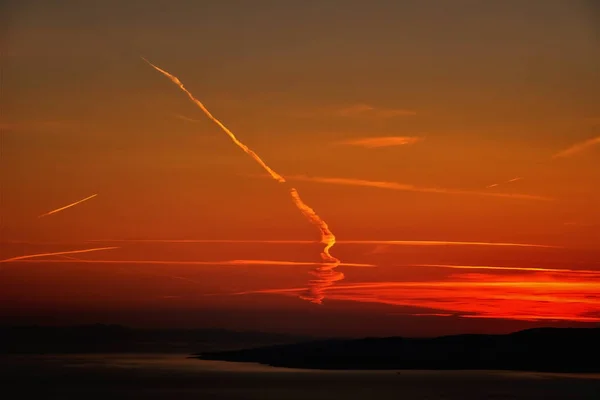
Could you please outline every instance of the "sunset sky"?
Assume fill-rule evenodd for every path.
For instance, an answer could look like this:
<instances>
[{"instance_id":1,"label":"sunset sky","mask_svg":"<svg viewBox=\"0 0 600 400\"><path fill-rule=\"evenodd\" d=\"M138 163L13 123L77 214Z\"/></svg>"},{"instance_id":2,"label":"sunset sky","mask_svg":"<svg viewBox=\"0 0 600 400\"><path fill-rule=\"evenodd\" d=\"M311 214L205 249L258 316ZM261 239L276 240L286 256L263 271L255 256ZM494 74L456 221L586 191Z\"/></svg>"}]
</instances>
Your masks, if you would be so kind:
<instances>
[{"instance_id":1,"label":"sunset sky","mask_svg":"<svg viewBox=\"0 0 600 400\"><path fill-rule=\"evenodd\" d=\"M467 332L505 332L533 326L575 326L600 323L600 32L600 9L597 2L573 0L490 1L242 0L48 1L4 1L0 7L1 87L0 322L49 323L120 323L133 326L210 327L333 335L428 335ZM288 182L278 183L170 80L142 58L173 76L245 145ZM320 230L291 200L289 188L294 188L336 238L324 265Z\"/></svg>"}]
</instances>

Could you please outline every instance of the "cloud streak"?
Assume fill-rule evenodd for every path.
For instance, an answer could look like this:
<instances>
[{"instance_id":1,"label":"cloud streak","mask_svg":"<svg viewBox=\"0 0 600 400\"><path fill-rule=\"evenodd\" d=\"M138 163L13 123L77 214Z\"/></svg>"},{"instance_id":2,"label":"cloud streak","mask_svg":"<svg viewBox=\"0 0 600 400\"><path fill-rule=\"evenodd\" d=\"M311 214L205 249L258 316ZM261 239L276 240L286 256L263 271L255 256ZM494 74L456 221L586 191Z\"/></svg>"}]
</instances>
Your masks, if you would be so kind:
<instances>
[{"instance_id":1,"label":"cloud streak","mask_svg":"<svg viewBox=\"0 0 600 400\"><path fill-rule=\"evenodd\" d=\"M371 187L392 190L439 194L462 195L477 196L506 198L537 201L552 201L553 199L541 196L524 194L473 191L456 189L438 188L422 187L394 182L382 181L375 181L347 178L319 177L310 177L302 175L290 176L287 179L298 181L303 181L330 184L352 186Z\"/></svg>"},{"instance_id":2,"label":"cloud streak","mask_svg":"<svg viewBox=\"0 0 600 400\"><path fill-rule=\"evenodd\" d=\"M372 137L356 139L351 139L339 142L339 144L344 145L361 147L371 149L377 148L397 146L408 145L416 143L423 140L423 139L419 137L399 136L392 136L390 137Z\"/></svg>"},{"instance_id":3,"label":"cloud streak","mask_svg":"<svg viewBox=\"0 0 600 400\"><path fill-rule=\"evenodd\" d=\"M383 118L390 118L404 116L413 116L417 114L416 111L412 110L397 108L379 108L364 103L362 104L357 104L337 109L334 113L338 116L345 117L360 117Z\"/></svg>"},{"instance_id":4,"label":"cloud streak","mask_svg":"<svg viewBox=\"0 0 600 400\"><path fill-rule=\"evenodd\" d=\"M74 254L86 253L100 251L110 250L119 248L120 247L105 247L75 250L56 252L39 253L28 255L20 256L2 260L0 260L0 263L5 262L13 262L30 259L43 257L54 256L60 256ZM64 262L68 260L59 260Z\"/></svg>"},{"instance_id":5,"label":"cloud streak","mask_svg":"<svg viewBox=\"0 0 600 400\"><path fill-rule=\"evenodd\" d=\"M581 142L577 143L553 155L553 158L564 158L572 156L590 148L595 146L600 145L600 136Z\"/></svg>"},{"instance_id":6,"label":"cloud streak","mask_svg":"<svg viewBox=\"0 0 600 400\"><path fill-rule=\"evenodd\" d=\"M600 280L591 280L589 275L572 276L567 279L561 279L548 274L536 273L535 275L500 277L477 274L464 274L455 276L453 281L403 282L367 282L343 285L337 285L327 289L327 297L333 300L380 304L390 306L420 308L436 313L453 315L466 318L490 318L535 321L556 320L591 322L600 322ZM271 289L234 293L238 295L247 294L266 294L295 295L302 289L294 288L291 289ZM406 315L414 315L414 310L408 309Z\"/></svg>"},{"instance_id":7,"label":"cloud streak","mask_svg":"<svg viewBox=\"0 0 600 400\"><path fill-rule=\"evenodd\" d=\"M187 90L183 84L178 78L166 71L156 66L146 59L142 57L142 59L157 71L164 75L182 90L194 104L200 108L208 118L216 124L234 143L237 146L257 162L264 170L268 172L272 179L273 179L280 183L285 183L286 181L283 177L272 169L252 150L238 139L221 121L214 117L204 105L204 104L194 97L192 93Z\"/></svg>"},{"instance_id":8,"label":"cloud streak","mask_svg":"<svg viewBox=\"0 0 600 400\"><path fill-rule=\"evenodd\" d=\"M55 209L39 216L38 218L40 218L54 214L67 209L84 202L93 198L97 196L97 194L93 194L93 195L69 204L65 206Z\"/></svg>"}]
</instances>

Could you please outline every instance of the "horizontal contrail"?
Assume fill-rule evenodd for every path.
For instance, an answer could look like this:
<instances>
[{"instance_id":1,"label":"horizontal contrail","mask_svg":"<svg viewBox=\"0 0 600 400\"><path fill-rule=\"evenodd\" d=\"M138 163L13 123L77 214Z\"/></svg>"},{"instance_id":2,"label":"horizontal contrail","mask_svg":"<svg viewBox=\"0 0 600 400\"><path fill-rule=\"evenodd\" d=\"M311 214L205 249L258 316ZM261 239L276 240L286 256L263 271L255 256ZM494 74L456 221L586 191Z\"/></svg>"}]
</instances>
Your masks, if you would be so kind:
<instances>
[{"instance_id":1,"label":"horizontal contrail","mask_svg":"<svg viewBox=\"0 0 600 400\"><path fill-rule=\"evenodd\" d=\"M570 281L559 282L553 281L523 281L498 280L494 281L448 281L396 282L367 282L352 284L333 286L328 290L333 292L354 289L415 288L431 288L429 287L464 289L481 287L486 288L521 288L525 286L538 289L550 288L556 290L587 289L595 289L600 290L600 282ZM232 295L253 294L274 294L297 293L306 289L302 288L286 288L284 289L263 289L231 293Z\"/></svg>"},{"instance_id":2,"label":"horizontal contrail","mask_svg":"<svg viewBox=\"0 0 600 400\"><path fill-rule=\"evenodd\" d=\"M583 274L600 275L600 271L590 270L579 270L556 268L547 268L525 267L511 267L489 266L481 266L461 265L439 264L416 264L415 267L428 267L437 268L460 269L493 270L506 270L540 272L570 273Z\"/></svg>"},{"instance_id":3,"label":"horizontal contrail","mask_svg":"<svg viewBox=\"0 0 600 400\"><path fill-rule=\"evenodd\" d=\"M84 202L97 196L97 194L94 194L90 196L75 202L62 207L48 212L39 216L38 218L40 218L59 212L72 207L83 202Z\"/></svg>"},{"instance_id":4,"label":"horizontal contrail","mask_svg":"<svg viewBox=\"0 0 600 400\"><path fill-rule=\"evenodd\" d=\"M340 241L340 243L355 244L379 244L413 246L481 246L504 247L527 247L550 248L561 248L558 246L536 244L516 243L492 242L476 242L454 241L412 241L390 240L367 240L363 241L357 240L356 241L349 240L345 241Z\"/></svg>"},{"instance_id":5,"label":"horizontal contrail","mask_svg":"<svg viewBox=\"0 0 600 400\"><path fill-rule=\"evenodd\" d=\"M339 144L346 145L356 146L368 148L376 148L396 146L407 145L416 143L424 139L417 137L395 136L397 137L372 137L357 139L352 139L339 142Z\"/></svg>"},{"instance_id":6,"label":"horizontal contrail","mask_svg":"<svg viewBox=\"0 0 600 400\"><path fill-rule=\"evenodd\" d=\"M62 260L50 259L52 260L41 260L19 259L2 260L5 262L12 261L42 263L78 263L80 262L104 264L144 264L167 265L227 265L236 266L253 265L276 266L321 266L324 264L317 262L305 262L278 260L236 260L202 261L136 260L100 260L78 259L70 257L68 259ZM600 271L590 270L580 270L556 268L514 267L484 266L458 265L439 264L414 264L407 267L423 267L455 269L496 270L538 272L567 273L594 275L600 275ZM353 267L378 267L374 264L358 263L342 263L338 266ZM52 255L60 255L55 253L49 253Z\"/></svg>"},{"instance_id":7,"label":"horizontal contrail","mask_svg":"<svg viewBox=\"0 0 600 400\"><path fill-rule=\"evenodd\" d=\"M323 265L323 262L303 262L287 261L265 260L232 260L227 263L231 265L300 265L313 266L317 265L319 266ZM343 263L331 263L340 266L365 267L376 267L372 264L356 263Z\"/></svg>"},{"instance_id":8,"label":"horizontal contrail","mask_svg":"<svg viewBox=\"0 0 600 400\"><path fill-rule=\"evenodd\" d=\"M260 265L267 266L297 266L308 267L323 266L323 262L310 262L267 260L236 260L214 261L185 261L153 260L101 260L79 259L62 259L36 260L30 259L16 258L0 261L1 262L38 263L55 263L59 264L68 263L81 263L104 264L126 264L169 265L217 265L240 266ZM336 263L335 266L350 267L365 267L369 268L377 266L372 264L354 263ZM36 257L60 255L56 253L49 253L44 255L36 255Z\"/></svg>"},{"instance_id":9,"label":"horizontal contrail","mask_svg":"<svg viewBox=\"0 0 600 400\"><path fill-rule=\"evenodd\" d=\"M99 251L117 249L120 247L102 247L100 248L93 248L89 249L75 250L56 252L40 253L34 254L15 257L3 260L0 260L0 262L12 262L30 259L42 257L53 256L60 256L65 255L85 253ZM59 260L63 262L66 262L66 260Z\"/></svg>"},{"instance_id":10,"label":"horizontal contrail","mask_svg":"<svg viewBox=\"0 0 600 400\"><path fill-rule=\"evenodd\" d=\"M467 318L500 319L509 319L527 321L548 321L546 320L555 321L563 321L586 322L600 322L600 317L573 316L563 315L549 315L547 316L530 314L528 315L517 314L481 315L472 315L466 314L460 316L463 318Z\"/></svg>"},{"instance_id":11,"label":"horizontal contrail","mask_svg":"<svg viewBox=\"0 0 600 400\"><path fill-rule=\"evenodd\" d=\"M600 307L600 299L597 294L600 290L600 280L591 279L589 275L581 274L576 280L572 275L561 281L556 275L538 272L534 275L493 276L481 274L465 274L453 276L453 280L442 281L378 282L365 282L333 286L326 289L327 297L331 300L381 304L391 306L418 308L436 313L451 313L457 317L543 320L600 321L600 315L591 314ZM234 293L232 295L257 294L275 294L291 296L297 296L304 288L295 288L252 290Z\"/></svg>"},{"instance_id":12,"label":"horizontal contrail","mask_svg":"<svg viewBox=\"0 0 600 400\"><path fill-rule=\"evenodd\" d=\"M548 248L562 248L561 246L520 243L490 242L449 241L387 240L340 240L335 243L344 244L369 245L389 245L412 246L480 246L503 247L525 247ZM321 243L320 241L310 240L252 240L208 239L96 239L87 241L89 242L120 243L124 242L137 243L233 243L238 243L242 244L246 243L263 244L310 244Z\"/></svg>"},{"instance_id":13,"label":"horizontal contrail","mask_svg":"<svg viewBox=\"0 0 600 400\"><path fill-rule=\"evenodd\" d=\"M552 158L563 158L571 156L581 152L589 148L600 144L600 136L575 144L568 148L555 154Z\"/></svg>"},{"instance_id":14,"label":"horizontal contrail","mask_svg":"<svg viewBox=\"0 0 600 400\"><path fill-rule=\"evenodd\" d=\"M505 193L485 192L452 189L421 187L408 184L403 184L395 182L381 181L375 181L347 178L315 177L311 177L300 175L290 176L287 178L291 180L343 185L368 187L372 187L392 190L431 193L480 196L508 198L528 200L549 201L554 200L547 197L534 195Z\"/></svg>"}]
</instances>

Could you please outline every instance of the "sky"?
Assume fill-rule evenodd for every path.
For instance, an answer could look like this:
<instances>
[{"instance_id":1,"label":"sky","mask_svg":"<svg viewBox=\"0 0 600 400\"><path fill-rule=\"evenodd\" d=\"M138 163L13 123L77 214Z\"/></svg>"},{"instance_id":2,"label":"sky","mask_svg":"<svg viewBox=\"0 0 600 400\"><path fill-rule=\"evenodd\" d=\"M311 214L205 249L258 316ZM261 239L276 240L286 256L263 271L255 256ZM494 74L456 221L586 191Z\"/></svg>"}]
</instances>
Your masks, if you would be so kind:
<instances>
[{"instance_id":1,"label":"sky","mask_svg":"<svg viewBox=\"0 0 600 400\"><path fill-rule=\"evenodd\" d=\"M0 321L31 323L121 323L134 326L213 327L327 335L430 335L471 332L504 332L535 326L586 326L600 323L600 105L600 10L596 2L575 0L489 1L366 1L360 0L290 1L112 1L92 2L2 1L1 10Z\"/></svg>"}]
</instances>

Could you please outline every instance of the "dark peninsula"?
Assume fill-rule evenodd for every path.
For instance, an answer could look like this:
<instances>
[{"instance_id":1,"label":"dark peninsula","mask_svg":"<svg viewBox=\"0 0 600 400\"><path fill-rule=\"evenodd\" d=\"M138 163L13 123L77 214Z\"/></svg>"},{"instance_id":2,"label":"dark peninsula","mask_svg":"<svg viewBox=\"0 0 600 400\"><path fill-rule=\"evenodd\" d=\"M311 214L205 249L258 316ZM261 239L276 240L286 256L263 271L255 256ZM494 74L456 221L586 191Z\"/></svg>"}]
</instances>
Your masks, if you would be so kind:
<instances>
[{"instance_id":1,"label":"dark peninsula","mask_svg":"<svg viewBox=\"0 0 600 400\"><path fill-rule=\"evenodd\" d=\"M206 352L194 355L200 359L242 362L254 362L280 367L312 369L365 370L415 369L426 370L510 370L552 372L600 372L600 328L536 328L503 335L483 335L473 334L426 338L404 338L400 337L353 339L333 339L221 352Z\"/></svg>"}]
</instances>

